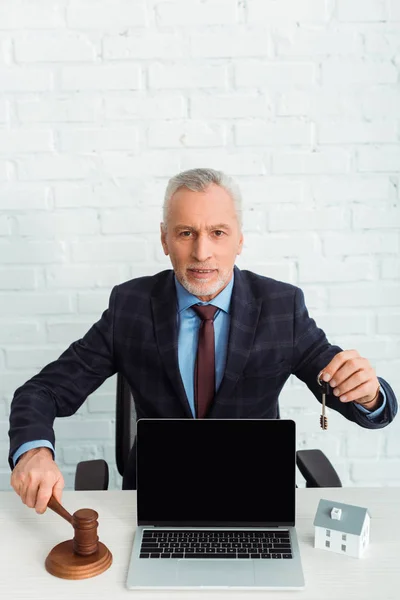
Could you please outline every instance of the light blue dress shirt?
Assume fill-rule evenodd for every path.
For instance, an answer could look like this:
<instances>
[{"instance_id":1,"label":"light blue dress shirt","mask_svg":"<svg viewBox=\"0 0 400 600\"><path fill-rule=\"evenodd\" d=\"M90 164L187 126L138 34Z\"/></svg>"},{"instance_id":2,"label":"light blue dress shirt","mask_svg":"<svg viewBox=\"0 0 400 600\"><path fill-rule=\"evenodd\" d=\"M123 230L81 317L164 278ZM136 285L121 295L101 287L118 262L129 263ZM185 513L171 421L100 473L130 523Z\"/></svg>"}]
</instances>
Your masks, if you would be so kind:
<instances>
[{"instance_id":1,"label":"light blue dress shirt","mask_svg":"<svg viewBox=\"0 0 400 600\"><path fill-rule=\"evenodd\" d=\"M195 416L194 397L194 368L197 351L198 337L201 319L190 307L195 304L211 304L219 308L214 319L215 347L216 377L216 389L218 390L222 380L226 362L230 321L230 306L234 280L233 276L228 285L210 302L202 302L195 296L191 294L175 279L177 295L178 354L178 362L182 380L193 416ZM49 447L55 456L54 446L47 440L36 440L22 444L13 457L14 465L23 452L38 447ZM380 388L383 398L383 403L379 408L372 412L355 402L355 406L371 420L378 418L385 408L386 402L386 396L384 390Z\"/></svg>"}]
</instances>

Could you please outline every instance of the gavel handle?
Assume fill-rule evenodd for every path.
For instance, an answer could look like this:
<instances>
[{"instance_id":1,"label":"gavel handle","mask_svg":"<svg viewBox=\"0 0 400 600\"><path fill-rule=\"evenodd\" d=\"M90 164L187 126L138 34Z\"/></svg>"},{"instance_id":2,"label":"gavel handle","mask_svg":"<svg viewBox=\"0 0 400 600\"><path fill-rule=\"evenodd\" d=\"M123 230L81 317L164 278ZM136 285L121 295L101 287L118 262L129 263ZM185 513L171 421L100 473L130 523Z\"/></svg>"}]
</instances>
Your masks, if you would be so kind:
<instances>
[{"instance_id":1,"label":"gavel handle","mask_svg":"<svg viewBox=\"0 0 400 600\"><path fill-rule=\"evenodd\" d=\"M73 518L71 514L57 501L53 495L52 495L49 501L47 506L60 516L66 520L72 525Z\"/></svg>"}]
</instances>

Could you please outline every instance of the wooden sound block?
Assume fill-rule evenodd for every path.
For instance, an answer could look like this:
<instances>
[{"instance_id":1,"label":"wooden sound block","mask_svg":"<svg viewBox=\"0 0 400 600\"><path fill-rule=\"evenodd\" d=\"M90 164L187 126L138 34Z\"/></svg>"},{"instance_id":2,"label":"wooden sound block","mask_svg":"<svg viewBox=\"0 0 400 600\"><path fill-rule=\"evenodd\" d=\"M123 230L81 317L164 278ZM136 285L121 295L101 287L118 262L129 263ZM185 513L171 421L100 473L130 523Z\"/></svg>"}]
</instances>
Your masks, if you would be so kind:
<instances>
[{"instance_id":1,"label":"wooden sound block","mask_svg":"<svg viewBox=\"0 0 400 600\"><path fill-rule=\"evenodd\" d=\"M74 552L72 539L59 544L52 549L45 562L46 570L51 574L57 577L72 580L78 580L93 577L100 574L109 568L112 563L112 555L106 546L102 543L98 541L98 550L94 553L88 556L79 555Z\"/></svg>"}]
</instances>

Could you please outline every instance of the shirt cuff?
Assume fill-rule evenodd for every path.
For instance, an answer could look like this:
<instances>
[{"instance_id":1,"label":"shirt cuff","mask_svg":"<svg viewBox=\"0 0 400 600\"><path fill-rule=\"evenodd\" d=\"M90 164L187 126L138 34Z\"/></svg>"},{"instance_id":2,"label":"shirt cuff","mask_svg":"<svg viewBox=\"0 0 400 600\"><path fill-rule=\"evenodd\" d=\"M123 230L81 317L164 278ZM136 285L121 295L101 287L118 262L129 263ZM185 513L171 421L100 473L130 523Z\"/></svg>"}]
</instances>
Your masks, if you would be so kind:
<instances>
[{"instance_id":1,"label":"shirt cuff","mask_svg":"<svg viewBox=\"0 0 400 600\"><path fill-rule=\"evenodd\" d=\"M53 458L55 458L55 450L52 444L47 440L36 440L22 444L14 454L12 458L13 458L14 468L20 456L27 451L35 448L46 447L52 450Z\"/></svg>"},{"instance_id":2,"label":"shirt cuff","mask_svg":"<svg viewBox=\"0 0 400 600\"><path fill-rule=\"evenodd\" d=\"M382 393L383 398L383 402L381 406L374 411L370 411L363 406L354 401L354 403L358 410L362 412L372 421L379 417L384 410L386 405L386 396L385 392L381 386L380 385L379 391L381 395Z\"/></svg>"}]
</instances>

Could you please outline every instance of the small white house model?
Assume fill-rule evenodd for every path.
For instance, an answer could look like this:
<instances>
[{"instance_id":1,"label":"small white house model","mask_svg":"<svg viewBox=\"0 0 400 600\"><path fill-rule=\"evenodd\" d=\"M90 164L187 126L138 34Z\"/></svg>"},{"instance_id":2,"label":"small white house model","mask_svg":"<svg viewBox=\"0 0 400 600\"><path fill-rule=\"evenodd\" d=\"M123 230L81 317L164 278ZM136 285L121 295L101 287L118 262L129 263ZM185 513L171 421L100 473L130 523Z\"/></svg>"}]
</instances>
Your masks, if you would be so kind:
<instances>
[{"instance_id":1,"label":"small white house model","mask_svg":"<svg viewBox=\"0 0 400 600\"><path fill-rule=\"evenodd\" d=\"M362 556L369 542L370 524L370 515L366 508L323 499L321 499L318 506L314 521L315 531L315 542L314 547L358 558Z\"/></svg>"}]
</instances>

